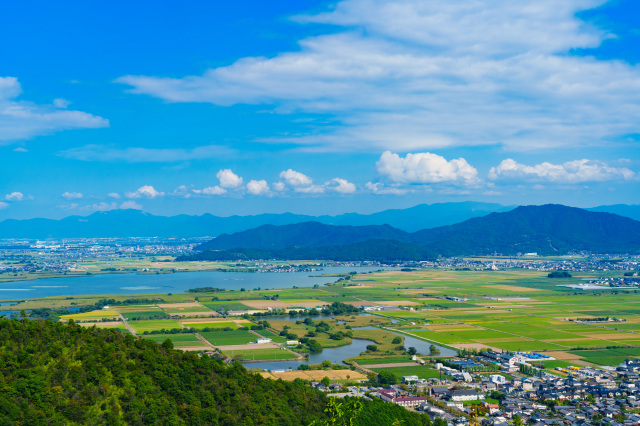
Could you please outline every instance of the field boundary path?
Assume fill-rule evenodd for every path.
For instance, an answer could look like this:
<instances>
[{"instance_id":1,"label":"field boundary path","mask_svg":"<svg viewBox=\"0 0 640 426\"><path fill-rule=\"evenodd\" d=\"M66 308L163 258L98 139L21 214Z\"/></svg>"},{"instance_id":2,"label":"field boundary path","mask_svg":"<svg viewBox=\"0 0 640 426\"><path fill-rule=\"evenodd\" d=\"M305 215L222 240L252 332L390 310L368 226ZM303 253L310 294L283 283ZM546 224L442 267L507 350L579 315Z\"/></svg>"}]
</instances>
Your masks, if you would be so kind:
<instances>
[{"instance_id":1,"label":"field boundary path","mask_svg":"<svg viewBox=\"0 0 640 426\"><path fill-rule=\"evenodd\" d=\"M123 322L128 331L134 336L136 336L136 334L132 327L129 325L125 317L117 310L115 311Z\"/></svg>"},{"instance_id":2,"label":"field boundary path","mask_svg":"<svg viewBox=\"0 0 640 426\"><path fill-rule=\"evenodd\" d=\"M359 365L357 362L353 361L353 365L355 368L355 369L363 372L367 374L373 374L377 376L379 374L374 371L368 369L364 367Z\"/></svg>"},{"instance_id":3,"label":"field boundary path","mask_svg":"<svg viewBox=\"0 0 640 426\"><path fill-rule=\"evenodd\" d=\"M213 350L215 347L209 342L205 339L198 333L194 333L195 336L207 346L211 349Z\"/></svg>"}]
</instances>

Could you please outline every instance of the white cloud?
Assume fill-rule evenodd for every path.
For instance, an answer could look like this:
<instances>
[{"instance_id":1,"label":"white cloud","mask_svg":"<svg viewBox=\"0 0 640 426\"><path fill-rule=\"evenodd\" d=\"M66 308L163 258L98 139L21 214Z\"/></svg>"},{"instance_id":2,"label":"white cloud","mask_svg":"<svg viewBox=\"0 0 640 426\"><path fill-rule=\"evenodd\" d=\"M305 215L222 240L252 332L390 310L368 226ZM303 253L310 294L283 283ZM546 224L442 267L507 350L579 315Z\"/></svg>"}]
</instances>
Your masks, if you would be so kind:
<instances>
[{"instance_id":1,"label":"white cloud","mask_svg":"<svg viewBox=\"0 0 640 426\"><path fill-rule=\"evenodd\" d=\"M217 145L210 145L197 147L190 149L177 148L175 149L141 148L132 147L128 148L117 148L100 145L87 145L82 147L73 148L57 153L62 157L85 161L99 161L110 162L121 161L133 163L160 163L164 162L168 163L195 160L217 158L221 156L228 155L233 152L228 148Z\"/></svg>"},{"instance_id":2,"label":"white cloud","mask_svg":"<svg viewBox=\"0 0 640 426\"><path fill-rule=\"evenodd\" d=\"M299 172L295 171L291 169L281 172L279 176L282 181L284 181L284 184L294 187L308 186L312 184L312 179L305 175Z\"/></svg>"},{"instance_id":3,"label":"white cloud","mask_svg":"<svg viewBox=\"0 0 640 426\"><path fill-rule=\"evenodd\" d=\"M108 211L118 209L118 205L114 202L110 203L104 202L99 202L101 203L96 203L79 207L77 203L73 203L66 207L71 209L74 208L78 208L84 211Z\"/></svg>"},{"instance_id":4,"label":"white cloud","mask_svg":"<svg viewBox=\"0 0 640 426\"><path fill-rule=\"evenodd\" d=\"M281 192L286 190L286 186L284 182L283 182L277 181L279 182L274 182L272 185L272 187L274 191Z\"/></svg>"},{"instance_id":5,"label":"white cloud","mask_svg":"<svg viewBox=\"0 0 640 426\"><path fill-rule=\"evenodd\" d=\"M295 187L294 190L295 192L309 194L318 194L323 193L325 192L325 188L323 186L319 185L308 185L310 186L300 187Z\"/></svg>"},{"instance_id":6,"label":"white cloud","mask_svg":"<svg viewBox=\"0 0 640 426\"><path fill-rule=\"evenodd\" d=\"M40 105L26 101L15 100L23 91L16 77L0 77L0 145L19 140L29 139L37 136L49 134L64 130L73 129L108 127L109 123L106 119L84 112L62 109L61 110L54 100L54 105Z\"/></svg>"},{"instance_id":7,"label":"white cloud","mask_svg":"<svg viewBox=\"0 0 640 426\"><path fill-rule=\"evenodd\" d=\"M219 186L223 188L230 189L236 188L242 185L243 181L242 177L240 177L234 173L231 169L224 169L219 171L216 175L220 182Z\"/></svg>"},{"instance_id":8,"label":"white cloud","mask_svg":"<svg viewBox=\"0 0 640 426\"><path fill-rule=\"evenodd\" d=\"M0 202L0 210L5 209L9 207L9 204L5 202Z\"/></svg>"},{"instance_id":9,"label":"white cloud","mask_svg":"<svg viewBox=\"0 0 640 426\"><path fill-rule=\"evenodd\" d=\"M186 185L179 185L170 195L177 197L188 198L190 198L192 194L191 193Z\"/></svg>"},{"instance_id":10,"label":"white cloud","mask_svg":"<svg viewBox=\"0 0 640 426\"><path fill-rule=\"evenodd\" d=\"M193 190L193 192L197 194L212 195L221 195L227 193L227 190L218 186L210 186L212 187L207 187L201 190Z\"/></svg>"},{"instance_id":11,"label":"white cloud","mask_svg":"<svg viewBox=\"0 0 640 426\"><path fill-rule=\"evenodd\" d=\"M143 206L139 204L132 200L128 201L126 201L121 204L119 208L122 209L129 209L142 210L143 208Z\"/></svg>"},{"instance_id":12,"label":"white cloud","mask_svg":"<svg viewBox=\"0 0 640 426\"><path fill-rule=\"evenodd\" d=\"M59 98L55 99L54 99L53 103L54 107L64 109L68 108L68 107L71 103L71 102L65 99Z\"/></svg>"},{"instance_id":13,"label":"white cloud","mask_svg":"<svg viewBox=\"0 0 640 426\"><path fill-rule=\"evenodd\" d=\"M578 49L597 47L611 35L579 19L578 12L602 5L606 0L477 0L472 2L443 0L342 0L331 6L330 12L296 17L298 22L334 25L326 34L301 40L299 48L270 57L243 58L230 65L207 70L203 75L178 78L161 78L150 76L126 76L117 80L132 87L131 92L150 95L172 102L209 102L217 105L252 104L272 105L277 113L304 112L329 114L336 119L331 126L311 128L309 132L283 137L271 137L265 141L298 144L306 149L340 151L392 150L405 152L459 145L498 144L514 150L568 146L602 145L628 134L640 132L640 68L635 65L573 54Z\"/></svg>"},{"instance_id":14,"label":"white cloud","mask_svg":"<svg viewBox=\"0 0 640 426\"><path fill-rule=\"evenodd\" d=\"M12 150L15 152L19 152L24 153L28 152L28 150L22 147L19 147Z\"/></svg>"},{"instance_id":15,"label":"white cloud","mask_svg":"<svg viewBox=\"0 0 640 426\"><path fill-rule=\"evenodd\" d=\"M4 199L7 201L23 201L25 198L22 192L12 192L12 193L5 195Z\"/></svg>"},{"instance_id":16,"label":"white cloud","mask_svg":"<svg viewBox=\"0 0 640 426\"><path fill-rule=\"evenodd\" d=\"M384 195L388 194L399 195L404 195L410 191L406 189L402 189L394 187L385 187L383 183L377 183L367 182L365 185L365 189L371 193Z\"/></svg>"},{"instance_id":17,"label":"white cloud","mask_svg":"<svg viewBox=\"0 0 640 426\"><path fill-rule=\"evenodd\" d=\"M128 192L124 194L128 198L135 198L133 199L142 198L154 198L166 195L165 194L156 190L153 186L146 185L139 188L133 192Z\"/></svg>"},{"instance_id":18,"label":"white cloud","mask_svg":"<svg viewBox=\"0 0 640 426\"><path fill-rule=\"evenodd\" d=\"M252 180L247 183L247 193L254 195L265 195L270 193L269 187L266 180Z\"/></svg>"},{"instance_id":19,"label":"white cloud","mask_svg":"<svg viewBox=\"0 0 640 426\"><path fill-rule=\"evenodd\" d=\"M60 196L68 200L75 199L79 199L83 198L83 194L78 192L67 192L69 191L65 192Z\"/></svg>"},{"instance_id":20,"label":"white cloud","mask_svg":"<svg viewBox=\"0 0 640 426\"><path fill-rule=\"evenodd\" d=\"M356 186L352 183L351 183L344 179L339 178L335 178L330 181L325 183L325 188L329 191L333 191L344 194L356 192Z\"/></svg>"},{"instance_id":21,"label":"white cloud","mask_svg":"<svg viewBox=\"0 0 640 426\"><path fill-rule=\"evenodd\" d=\"M488 177L492 180L523 180L546 181L560 183L572 183L596 181L631 180L638 178L636 173L625 167L612 167L603 162L585 159L566 162L562 164L554 164L545 162L532 166L521 164L512 159L505 159L497 166L490 169Z\"/></svg>"},{"instance_id":22,"label":"white cloud","mask_svg":"<svg viewBox=\"0 0 640 426\"><path fill-rule=\"evenodd\" d=\"M475 184L479 183L476 169L467 163L465 159L461 158L448 161L443 157L435 154L426 152L422 153L408 154L403 158L398 155L389 151L385 151L376 164L377 172L383 177L393 182L406 184L427 183L441 183L443 182L461 184Z\"/></svg>"},{"instance_id":23,"label":"white cloud","mask_svg":"<svg viewBox=\"0 0 640 426\"><path fill-rule=\"evenodd\" d=\"M110 198L118 199L122 197L120 195L119 193L111 192L113 193L109 193L107 196Z\"/></svg>"}]
</instances>

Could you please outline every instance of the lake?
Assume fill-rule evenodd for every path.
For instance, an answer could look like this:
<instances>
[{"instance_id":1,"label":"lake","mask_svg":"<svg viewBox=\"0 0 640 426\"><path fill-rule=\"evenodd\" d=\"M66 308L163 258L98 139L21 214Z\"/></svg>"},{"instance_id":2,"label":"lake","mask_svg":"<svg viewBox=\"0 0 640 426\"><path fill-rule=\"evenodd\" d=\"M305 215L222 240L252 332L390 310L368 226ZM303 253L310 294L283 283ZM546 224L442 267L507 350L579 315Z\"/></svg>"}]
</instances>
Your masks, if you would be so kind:
<instances>
[{"instance_id":1,"label":"lake","mask_svg":"<svg viewBox=\"0 0 640 426\"><path fill-rule=\"evenodd\" d=\"M335 282L339 277L322 277L309 275L330 274L345 274L355 270L361 273L376 271L381 269L390 270L396 268L366 267L351 267L326 267L320 272L256 273L210 271L196 272L182 272L170 274L105 274L76 277L50 278L31 281L17 281L0 283L0 300L21 300L52 296L95 295L128 295L170 293L179 293L195 287L213 287L228 290L245 290L302 287L310 287Z\"/></svg>"}]
</instances>

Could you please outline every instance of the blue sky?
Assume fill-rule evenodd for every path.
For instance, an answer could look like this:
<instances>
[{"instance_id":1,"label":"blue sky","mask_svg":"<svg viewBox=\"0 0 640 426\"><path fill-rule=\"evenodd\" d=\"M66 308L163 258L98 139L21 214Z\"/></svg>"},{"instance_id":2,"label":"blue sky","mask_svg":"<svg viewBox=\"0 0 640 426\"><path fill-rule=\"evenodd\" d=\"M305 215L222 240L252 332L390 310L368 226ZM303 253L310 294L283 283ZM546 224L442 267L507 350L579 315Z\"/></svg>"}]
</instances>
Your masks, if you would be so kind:
<instances>
[{"instance_id":1,"label":"blue sky","mask_svg":"<svg viewBox=\"0 0 640 426\"><path fill-rule=\"evenodd\" d=\"M510 204L561 203L583 207L617 203L638 204L640 191L640 17L640 6L634 1L566 0L507 1L395 0L185 2L145 1L47 2L26 0L5 5L0 16L0 38L4 41L0 64L0 218L61 217L119 208L134 208L162 215L210 213L224 215L287 211L312 214L364 213L425 203L472 200Z\"/></svg>"}]
</instances>

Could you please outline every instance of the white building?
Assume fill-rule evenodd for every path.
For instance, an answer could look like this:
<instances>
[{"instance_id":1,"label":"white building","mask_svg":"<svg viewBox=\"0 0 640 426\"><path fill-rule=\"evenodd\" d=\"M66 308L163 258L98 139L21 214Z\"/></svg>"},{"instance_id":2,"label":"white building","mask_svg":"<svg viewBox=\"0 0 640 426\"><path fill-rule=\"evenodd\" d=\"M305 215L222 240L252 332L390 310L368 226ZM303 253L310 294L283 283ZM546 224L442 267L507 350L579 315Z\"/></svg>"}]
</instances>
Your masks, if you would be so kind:
<instances>
[{"instance_id":1,"label":"white building","mask_svg":"<svg viewBox=\"0 0 640 426\"><path fill-rule=\"evenodd\" d=\"M490 382L497 384L502 384L506 383L506 379L504 376L495 374L497 375L490 375Z\"/></svg>"},{"instance_id":2,"label":"white building","mask_svg":"<svg viewBox=\"0 0 640 426\"><path fill-rule=\"evenodd\" d=\"M271 339L262 337L263 338L258 338L257 341L258 344L265 344L272 343L272 341Z\"/></svg>"}]
</instances>

